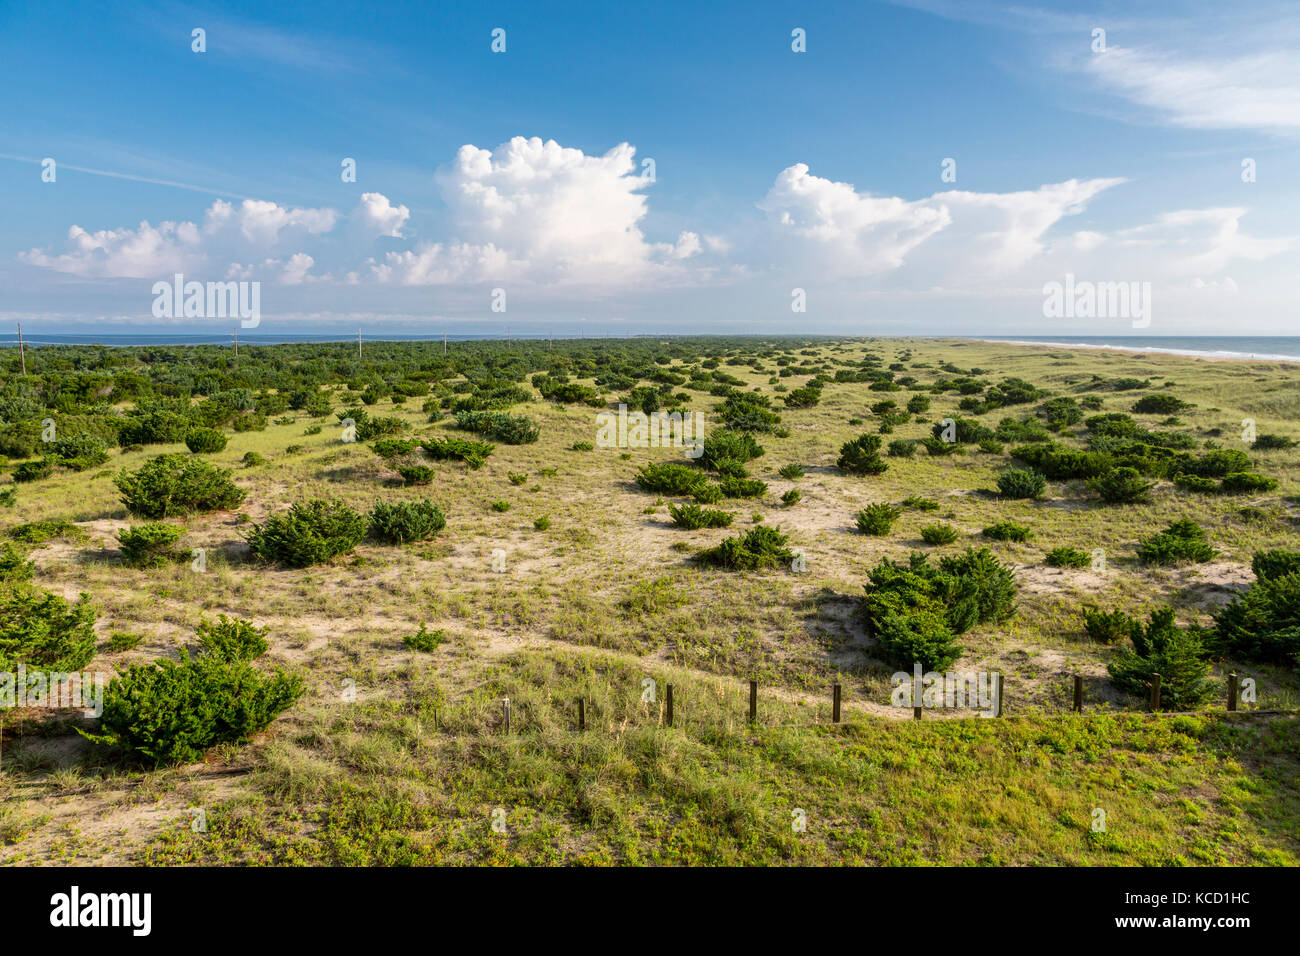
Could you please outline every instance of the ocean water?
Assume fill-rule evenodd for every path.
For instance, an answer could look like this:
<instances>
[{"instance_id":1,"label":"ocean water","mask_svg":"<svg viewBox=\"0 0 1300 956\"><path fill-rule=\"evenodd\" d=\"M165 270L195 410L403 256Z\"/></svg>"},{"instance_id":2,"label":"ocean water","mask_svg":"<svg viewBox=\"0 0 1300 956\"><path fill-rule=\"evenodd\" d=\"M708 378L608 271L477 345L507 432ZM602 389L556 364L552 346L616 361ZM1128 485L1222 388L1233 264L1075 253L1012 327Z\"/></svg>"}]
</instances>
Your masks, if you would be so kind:
<instances>
[{"instance_id":1,"label":"ocean water","mask_svg":"<svg viewBox=\"0 0 1300 956\"><path fill-rule=\"evenodd\" d=\"M1087 348L1135 350L1159 353L1225 358L1249 358L1300 361L1300 337L1285 336L990 336L979 336L979 340Z\"/></svg>"}]
</instances>

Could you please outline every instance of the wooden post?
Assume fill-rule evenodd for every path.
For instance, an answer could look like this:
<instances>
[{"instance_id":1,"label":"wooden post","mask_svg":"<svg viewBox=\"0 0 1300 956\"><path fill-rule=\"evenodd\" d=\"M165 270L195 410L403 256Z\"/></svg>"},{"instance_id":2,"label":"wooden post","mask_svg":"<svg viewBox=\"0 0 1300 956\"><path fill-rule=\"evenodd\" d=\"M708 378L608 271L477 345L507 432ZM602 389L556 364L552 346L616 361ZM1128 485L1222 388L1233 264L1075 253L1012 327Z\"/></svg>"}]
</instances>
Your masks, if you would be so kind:
<instances>
[{"instance_id":1,"label":"wooden post","mask_svg":"<svg viewBox=\"0 0 1300 956\"><path fill-rule=\"evenodd\" d=\"M510 705L509 698L504 698L503 701L504 725L504 731L508 736L510 729Z\"/></svg>"},{"instance_id":2,"label":"wooden post","mask_svg":"<svg viewBox=\"0 0 1300 956\"><path fill-rule=\"evenodd\" d=\"M755 680L750 680L749 711L749 721L752 722L756 721L757 715L757 694L758 682Z\"/></svg>"},{"instance_id":3,"label":"wooden post","mask_svg":"<svg viewBox=\"0 0 1300 956\"><path fill-rule=\"evenodd\" d=\"M578 716L578 727L579 731L585 731L585 702L583 698L579 697L577 700Z\"/></svg>"},{"instance_id":4,"label":"wooden post","mask_svg":"<svg viewBox=\"0 0 1300 956\"><path fill-rule=\"evenodd\" d=\"M1238 675L1234 672L1228 675L1229 682L1228 685L1228 700L1227 709L1231 712L1237 710L1238 680Z\"/></svg>"},{"instance_id":5,"label":"wooden post","mask_svg":"<svg viewBox=\"0 0 1300 956\"><path fill-rule=\"evenodd\" d=\"M666 726L673 727L674 700L672 684L667 684L666 691Z\"/></svg>"},{"instance_id":6,"label":"wooden post","mask_svg":"<svg viewBox=\"0 0 1300 956\"><path fill-rule=\"evenodd\" d=\"M23 342L21 322L17 322L18 342L20 353L21 373L24 377L26 375L25 356L24 342Z\"/></svg>"},{"instance_id":7,"label":"wooden post","mask_svg":"<svg viewBox=\"0 0 1300 956\"><path fill-rule=\"evenodd\" d=\"M1083 697L1083 680L1081 676L1075 675L1073 681L1073 688L1074 692L1073 707L1074 712L1081 714Z\"/></svg>"},{"instance_id":8,"label":"wooden post","mask_svg":"<svg viewBox=\"0 0 1300 956\"><path fill-rule=\"evenodd\" d=\"M833 710L832 717L833 723L840 724L841 716L841 686L838 682L833 685Z\"/></svg>"},{"instance_id":9,"label":"wooden post","mask_svg":"<svg viewBox=\"0 0 1300 956\"><path fill-rule=\"evenodd\" d=\"M358 360L360 361L362 357L362 330L360 326L358 329Z\"/></svg>"},{"instance_id":10,"label":"wooden post","mask_svg":"<svg viewBox=\"0 0 1300 956\"><path fill-rule=\"evenodd\" d=\"M1153 675L1151 687L1150 707L1153 712L1159 711L1161 703L1161 675L1157 673Z\"/></svg>"},{"instance_id":11,"label":"wooden post","mask_svg":"<svg viewBox=\"0 0 1300 956\"><path fill-rule=\"evenodd\" d=\"M1004 704L1004 676L1000 671L996 675L997 694L996 709L995 716L999 718L1003 716Z\"/></svg>"},{"instance_id":12,"label":"wooden post","mask_svg":"<svg viewBox=\"0 0 1300 956\"><path fill-rule=\"evenodd\" d=\"M233 331L234 341L234 356L237 360L238 354L238 326L235 326Z\"/></svg>"}]
</instances>

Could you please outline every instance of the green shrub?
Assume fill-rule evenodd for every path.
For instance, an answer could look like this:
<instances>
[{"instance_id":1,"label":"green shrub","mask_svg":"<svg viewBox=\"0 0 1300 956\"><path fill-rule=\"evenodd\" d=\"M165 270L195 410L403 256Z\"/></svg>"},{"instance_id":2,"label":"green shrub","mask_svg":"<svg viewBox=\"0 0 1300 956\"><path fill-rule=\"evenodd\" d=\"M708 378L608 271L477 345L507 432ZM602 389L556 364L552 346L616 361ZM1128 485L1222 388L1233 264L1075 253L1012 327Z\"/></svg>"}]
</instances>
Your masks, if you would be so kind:
<instances>
[{"instance_id":1,"label":"green shrub","mask_svg":"<svg viewBox=\"0 0 1300 956\"><path fill-rule=\"evenodd\" d=\"M108 684L99 734L83 734L93 742L119 748L131 758L160 766L196 762L209 747L222 743L241 743L260 732L300 697L303 687L301 678L278 673L263 676L246 661L228 662L207 654L194 659L183 652L180 662L164 659L152 664L133 666Z\"/></svg>"},{"instance_id":2,"label":"green shrub","mask_svg":"<svg viewBox=\"0 0 1300 956\"><path fill-rule=\"evenodd\" d=\"M1068 546L1060 546L1049 551L1045 558L1045 563L1051 567L1077 569L1088 568L1092 562L1088 553L1076 548Z\"/></svg>"},{"instance_id":3,"label":"green shrub","mask_svg":"<svg viewBox=\"0 0 1300 956\"><path fill-rule=\"evenodd\" d=\"M730 570L753 571L787 565L794 559L794 553L787 546L787 537L776 528L761 524L741 536L726 539L714 548L699 552L696 556L697 561Z\"/></svg>"},{"instance_id":4,"label":"green shrub","mask_svg":"<svg viewBox=\"0 0 1300 956\"><path fill-rule=\"evenodd\" d=\"M955 638L978 623L1004 621L1014 613L1015 584L1013 575L985 548L947 557L936 566L929 563L924 555L912 553L906 566L885 558L870 574L863 611L868 633L879 642L883 658L899 666L910 667L917 662L926 670L945 670L962 655Z\"/></svg>"},{"instance_id":5,"label":"green shrub","mask_svg":"<svg viewBox=\"0 0 1300 956\"><path fill-rule=\"evenodd\" d=\"M410 542L427 540L442 530L446 524L445 516L441 509L428 500L410 502L376 503L369 514L369 531L372 536L382 542L402 545Z\"/></svg>"},{"instance_id":6,"label":"green shrub","mask_svg":"<svg viewBox=\"0 0 1300 956\"><path fill-rule=\"evenodd\" d=\"M860 533L877 536L883 536L888 534L893 524L902 513L900 508L886 503L874 503L859 511L856 516L856 525Z\"/></svg>"},{"instance_id":7,"label":"green shrub","mask_svg":"<svg viewBox=\"0 0 1300 956\"><path fill-rule=\"evenodd\" d=\"M5 542L0 548L0 581L29 581L33 577L35 568L34 562L27 560L26 552L20 547L11 542Z\"/></svg>"},{"instance_id":8,"label":"green shrub","mask_svg":"<svg viewBox=\"0 0 1300 956\"><path fill-rule=\"evenodd\" d=\"M1222 478L1221 490L1228 493L1244 494L1249 493L1260 493L1274 490L1279 486L1276 479L1249 472L1234 472L1226 475Z\"/></svg>"},{"instance_id":9,"label":"green shrub","mask_svg":"<svg viewBox=\"0 0 1300 956\"><path fill-rule=\"evenodd\" d=\"M152 568L162 566L177 559L177 554L171 549L185 533L185 528L158 522L152 522L139 526L133 526L118 532L119 544L126 564L139 568Z\"/></svg>"},{"instance_id":10,"label":"green shrub","mask_svg":"<svg viewBox=\"0 0 1300 956\"><path fill-rule=\"evenodd\" d=\"M248 662L256 659L266 652L270 646L266 638L269 627L258 627L248 620L220 614L215 621L201 620L197 630L197 638L205 656L228 663Z\"/></svg>"},{"instance_id":11,"label":"green shrub","mask_svg":"<svg viewBox=\"0 0 1300 956\"><path fill-rule=\"evenodd\" d=\"M1033 536L1029 527L1009 521L1004 521L984 528L981 533L985 537L993 540L1023 542L1027 541Z\"/></svg>"},{"instance_id":12,"label":"green shrub","mask_svg":"<svg viewBox=\"0 0 1300 956\"><path fill-rule=\"evenodd\" d=\"M842 446L837 465L840 469L855 474L877 475L882 474L887 470L888 466L879 453L881 442L879 435L864 434Z\"/></svg>"},{"instance_id":13,"label":"green shrub","mask_svg":"<svg viewBox=\"0 0 1300 956\"><path fill-rule=\"evenodd\" d=\"M789 489L781 496L781 500L784 506L789 507L798 503L802 497L801 492L797 489Z\"/></svg>"},{"instance_id":14,"label":"green shrub","mask_svg":"<svg viewBox=\"0 0 1300 956\"><path fill-rule=\"evenodd\" d=\"M241 463L246 467L253 467L262 465L266 463L266 459L258 453L250 451L246 453L241 459Z\"/></svg>"},{"instance_id":15,"label":"green shrub","mask_svg":"<svg viewBox=\"0 0 1300 956\"><path fill-rule=\"evenodd\" d=\"M1274 434L1258 434L1252 447L1257 450L1282 450L1294 447L1300 443L1295 440Z\"/></svg>"},{"instance_id":16,"label":"green shrub","mask_svg":"<svg viewBox=\"0 0 1300 956\"><path fill-rule=\"evenodd\" d=\"M691 495L696 488L706 480L699 470L679 463L649 463L640 469L635 480L644 491L681 496Z\"/></svg>"},{"instance_id":17,"label":"green shrub","mask_svg":"<svg viewBox=\"0 0 1300 956\"><path fill-rule=\"evenodd\" d=\"M1282 550L1278 549L1255 552L1252 559L1252 571L1260 581L1282 577L1300 571L1300 551Z\"/></svg>"},{"instance_id":18,"label":"green shrub","mask_svg":"<svg viewBox=\"0 0 1300 956\"><path fill-rule=\"evenodd\" d=\"M263 560L293 567L305 567L330 560L336 556L348 553L365 537L368 527L368 519L341 502L316 499L293 504L287 512L272 516L262 525L255 524L245 535L252 553Z\"/></svg>"},{"instance_id":19,"label":"green shrub","mask_svg":"<svg viewBox=\"0 0 1300 956\"><path fill-rule=\"evenodd\" d=\"M724 498L755 498L762 497L767 491L767 485L760 480L742 478L730 475L724 475L719 479L718 485Z\"/></svg>"},{"instance_id":20,"label":"green shrub","mask_svg":"<svg viewBox=\"0 0 1300 956\"><path fill-rule=\"evenodd\" d=\"M426 624L422 622L419 630L416 634L403 636L403 644L408 648L426 653L434 650L446 640L446 634L444 630L440 629L430 632L426 630Z\"/></svg>"},{"instance_id":21,"label":"green shrub","mask_svg":"<svg viewBox=\"0 0 1300 956\"><path fill-rule=\"evenodd\" d=\"M8 537L27 544L39 544L54 538L68 538L79 539L85 536L80 527L65 519L46 519L14 526L7 531Z\"/></svg>"},{"instance_id":22,"label":"green shrub","mask_svg":"<svg viewBox=\"0 0 1300 956\"><path fill-rule=\"evenodd\" d=\"M699 504L715 504L725 500L723 490L719 485L710 483L704 480L693 488L690 494Z\"/></svg>"},{"instance_id":23,"label":"green shrub","mask_svg":"<svg viewBox=\"0 0 1300 956\"><path fill-rule=\"evenodd\" d=\"M804 477L805 473L804 469L798 464L788 464L780 468L778 475L784 479L791 480L796 480Z\"/></svg>"},{"instance_id":24,"label":"green shrub","mask_svg":"<svg viewBox=\"0 0 1300 956\"><path fill-rule=\"evenodd\" d=\"M1173 482L1179 489L1203 493L1214 493L1220 490L1219 483L1216 479L1181 472L1173 477Z\"/></svg>"},{"instance_id":25,"label":"green shrub","mask_svg":"<svg viewBox=\"0 0 1300 956\"><path fill-rule=\"evenodd\" d=\"M427 465L400 465L396 470L407 486L422 486L431 484L436 475L435 470Z\"/></svg>"},{"instance_id":26,"label":"green shrub","mask_svg":"<svg viewBox=\"0 0 1300 956\"><path fill-rule=\"evenodd\" d=\"M247 493L233 484L228 471L221 470L202 459L182 454L170 454L153 457L133 473L124 469L113 479L129 514L151 519L158 519L189 514L232 509L242 503Z\"/></svg>"},{"instance_id":27,"label":"green shrub","mask_svg":"<svg viewBox=\"0 0 1300 956\"><path fill-rule=\"evenodd\" d=\"M1207 478L1222 478L1232 473L1249 471L1253 465L1247 453L1237 449L1215 449L1196 459L1184 463L1180 469L1183 473L1192 474Z\"/></svg>"},{"instance_id":28,"label":"green shrub","mask_svg":"<svg viewBox=\"0 0 1300 956\"><path fill-rule=\"evenodd\" d=\"M704 439L702 453L697 463L707 469L723 471L719 467L720 463L731 462L742 464L763 456L766 452L757 442L753 435L748 432L723 429L712 432Z\"/></svg>"},{"instance_id":29,"label":"green shrub","mask_svg":"<svg viewBox=\"0 0 1300 956\"><path fill-rule=\"evenodd\" d=\"M85 594L72 606L63 598L20 581L0 581L0 672L14 672L20 663L29 668L60 672L81 670L95 654L94 622L98 613Z\"/></svg>"},{"instance_id":30,"label":"green shrub","mask_svg":"<svg viewBox=\"0 0 1300 956\"><path fill-rule=\"evenodd\" d=\"M227 437L222 431L212 428L196 427L190 429L185 436L185 444L192 453L199 454L217 453L223 451L227 444Z\"/></svg>"},{"instance_id":31,"label":"green shrub","mask_svg":"<svg viewBox=\"0 0 1300 956\"><path fill-rule=\"evenodd\" d=\"M551 526L551 518L547 515L542 515L535 519L533 523L534 529L540 532L548 531Z\"/></svg>"},{"instance_id":32,"label":"green shrub","mask_svg":"<svg viewBox=\"0 0 1300 956\"><path fill-rule=\"evenodd\" d=\"M1156 483L1145 480L1137 470L1129 467L1119 467L1103 475L1088 480L1089 487L1099 495L1104 502L1113 504L1150 502L1150 493Z\"/></svg>"},{"instance_id":33,"label":"green shrub","mask_svg":"<svg viewBox=\"0 0 1300 956\"><path fill-rule=\"evenodd\" d=\"M1207 543L1204 532L1194 521L1183 519L1173 523L1161 533L1141 540L1137 552L1141 561L1146 564L1173 564L1185 561L1201 563L1212 560L1217 551Z\"/></svg>"},{"instance_id":34,"label":"green shrub","mask_svg":"<svg viewBox=\"0 0 1300 956\"><path fill-rule=\"evenodd\" d=\"M1134 622L1130 646L1122 648L1108 666L1112 681L1121 690L1148 698L1156 674L1161 678L1161 710L1191 710L1203 704L1214 695L1214 690L1206 677L1209 665L1202 660L1203 649L1197 636L1174 625L1174 611L1170 608L1163 608L1153 612L1147 625Z\"/></svg>"},{"instance_id":35,"label":"green shrub","mask_svg":"<svg viewBox=\"0 0 1300 956\"><path fill-rule=\"evenodd\" d=\"M444 460L459 459L471 465L475 459L481 464L495 449L494 445L484 442L453 437L434 437L422 440L421 444L425 451L436 460Z\"/></svg>"},{"instance_id":36,"label":"green shrub","mask_svg":"<svg viewBox=\"0 0 1300 956\"><path fill-rule=\"evenodd\" d=\"M540 434L539 426L532 420L524 416L512 416L504 412L465 410L457 413L456 418L457 427L489 437L508 445L521 445L536 442Z\"/></svg>"},{"instance_id":37,"label":"green shrub","mask_svg":"<svg viewBox=\"0 0 1300 956\"><path fill-rule=\"evenodd\" d=\"M515 486L521 486L527 481L528 473L520 473L508 472L507 476L510 483Z\"/></svg>"},{"instance_id":38,"label":"green shrub","mask_svg":"<svg viewBox=\"0 0 1300 956\"><path fill-rule=\"evenodd\" d=\"M957 529L950 525L942 524L935 524L921 528L922 539L929 545L936 546L949 544L955 541L959 535Z\"/></svg>"},{"instance_id":39,"label":"green shrub","mask_svg":"<svg viewBox=\"0 0 1300 956\"><path fill-rule=\"evenodd\" d=\"M144 639L139 635L127 632L113 632L107 642L107 649L111 652L124 652L137 648Z\"/></svg>"},{"instance_id":40,"label":"green shrub","mask_svg":"<svg viewBox=\"0 0 1300 956\"><path fill-rule=\"evenodd\" d=\"M1139 414L1148 414L1171 415L1191 407L1189 403L1167 394L1154 394L1142 397L1133 407L1133 412Z\"/></svg>"},{"instance_id":41,"label":"green shrub","mask_svg":"<svg viewBox=\"0 0 1300 956\"><path fill-rule=\"evenodd\" d=\"M53 474L54 464L50 459L37 459L19 463L13 470L14 481L18 483L26 483L47 478Z\"/></svg>"},{"instance_id":42,"label":"green shrub","mask_svg":"<svg viewBox=\"0 0 1300 956\"><path fill-rule=\"evenodd\" d=\"M1300 570L1294 567L1295 552L1263 552L1256 555L1258 581L1215 613L1213 640L1217 651L1240 660L1265 662L1294 667L1300 660Z\"/></svg>"},{"instance_id":43,"label":"green shrub","mask_svg":"<svg viewBox=\"0 0 1300 956\"><path fill-rule=\"evenodd\" d=\"M907 458L913 458L917 447L917 442L913 440L903 439L897 439L890 442L888 446L888 454L890 457Z\"/></svg>"},{"instance_id":44,"label":"green shrub","mask_svg":"<svg viewBox=\"0 0 1300 956\"><path fill-rule=\"evenodd\" d=\"M735 516L731 513L719 510L703 509L697 504L686 504L682 505L669 505L669 512L673 521L677 526L692 530L700 528L725 527L732 525Z\"/></svg>"},{"instance_id":45,"label":"green shrub","mask_svg":"<svg viewBox=\"0 0 1300 956\"><path fill-rule=\"evenodd\" d=\"M1041 497L1046 487L1046 476L1035 470L1008 469L998 476L997 483L999 493L1002 497L1010 499L1035 499Z\"/></svg>"},{"instance_id":46,"label":"green shrub","mask_svg":"<svg viewBox=\"0 0 1300 956\"><path fill-rule=\"evenodd\" d=\"M1096 642L1109 645L1115 645L1129 639L1140 630L1141 626L1137 620L1118 610L1107 612L1092 606L1085 606L1083 610L1085 632L1090 639Z\"/></svg>"},{"instance_id":47,"label":"green shrub","mask_svg":"<svg viewBox=\"0 0 1300 956\"><path fill-rule=\"evenodd\" d=\"M590 451L594 450L594 443L587 441L575 441L571 447L575 451Z\"/></svg>"},{"instance_id":48,"label":"green shrub","mask_svg":"<svg viewBox=\"0 0 1300 956\"><path fill-rule=\"evenodd\" d=\"M0 488L0 506L5 507L13 507L16 502L16 488L10 487L8 488Z\"/></svg>"},{"instance_id":49,"label":"green shrub","mask_svg":"<svg viewBox=\"0 0 1300 956\"><path fill-rule=\"evenodd\" d=\"M917 496L910 496L902 501L902 505L915 510L926 512L938 511L941 505L938 501Z\"/></svg>"}]
</instances>

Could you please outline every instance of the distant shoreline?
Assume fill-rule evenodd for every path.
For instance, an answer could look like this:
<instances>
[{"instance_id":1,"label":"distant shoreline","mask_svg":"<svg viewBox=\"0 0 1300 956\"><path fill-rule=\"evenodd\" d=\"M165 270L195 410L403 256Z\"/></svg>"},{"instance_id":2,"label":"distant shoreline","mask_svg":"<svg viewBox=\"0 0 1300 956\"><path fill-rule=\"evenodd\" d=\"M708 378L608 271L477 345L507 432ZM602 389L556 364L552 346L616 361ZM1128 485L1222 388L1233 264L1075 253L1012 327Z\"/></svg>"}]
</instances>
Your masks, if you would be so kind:
<instances>
[{"instance_id":1,"label":"distant shoreline","mask_svg":"<svg viewBox=\"0 0 1300 956\"><path fill-rule=\"evenodd\" d=\"M1130 353L1155 353L1201 359L1209 361L1245 361L1300 362L1300 355L1239 352L1220 350L1213 351L1155 346L1118 345L1109 343L1057 342L1037 340L973 338L969 340L988 344L1100 350Z\"/></svg>"}]
</instances>

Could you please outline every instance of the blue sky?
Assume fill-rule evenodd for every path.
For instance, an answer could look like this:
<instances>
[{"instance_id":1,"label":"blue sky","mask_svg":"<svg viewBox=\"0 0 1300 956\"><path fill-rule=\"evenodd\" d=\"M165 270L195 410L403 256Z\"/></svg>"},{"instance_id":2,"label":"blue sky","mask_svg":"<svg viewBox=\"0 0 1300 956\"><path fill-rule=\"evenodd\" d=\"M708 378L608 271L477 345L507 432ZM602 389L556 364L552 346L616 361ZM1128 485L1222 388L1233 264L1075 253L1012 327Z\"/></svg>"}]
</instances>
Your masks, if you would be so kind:
<instances>
[{"instance_id":1,"label":"blue sky","mask_svg":"<svg viewBox=\"0 0 1300 956\"><path fill-rule=\"evenodd\" d=\"M803 332L1117 334L1134 331L1129 316L1045 318L1044 283L1063 280L1150 283L1150 334L1294 333L1300 197L1300 16L1293 5L882 3L803 4L283 3L46 5L11 1L0 5L0 57L10 93L0 104L0 322L22 319L29 331L218 331L231 323L218 318L156 319L152 285L181 271L190 281L260 281L263 332L454 331ZM342 159L356 160L356 182L341 181ZM206 52L192 51L193 29L205 30ZM491 50L495 28L505 29L505 52ZM44 158L54 159L55 181L41 181ZM806 52L792 50L794 29L806 32ZM802 289L806 312L792 312L793 290ZM944 159L955 160L955 181L941 177ZM1243 182L1242 161L1254 160L1254 182ZM493 312L494 290L504 290L505 312Z\"/></svg>"}]
</instances>

